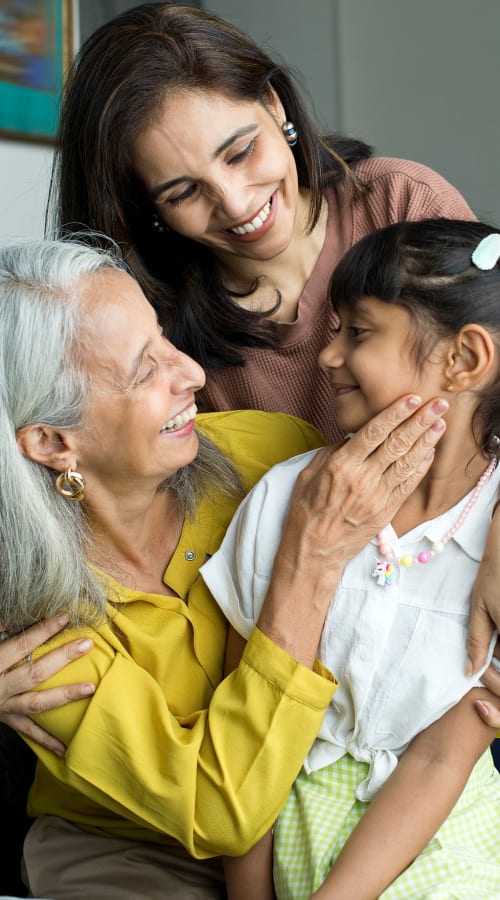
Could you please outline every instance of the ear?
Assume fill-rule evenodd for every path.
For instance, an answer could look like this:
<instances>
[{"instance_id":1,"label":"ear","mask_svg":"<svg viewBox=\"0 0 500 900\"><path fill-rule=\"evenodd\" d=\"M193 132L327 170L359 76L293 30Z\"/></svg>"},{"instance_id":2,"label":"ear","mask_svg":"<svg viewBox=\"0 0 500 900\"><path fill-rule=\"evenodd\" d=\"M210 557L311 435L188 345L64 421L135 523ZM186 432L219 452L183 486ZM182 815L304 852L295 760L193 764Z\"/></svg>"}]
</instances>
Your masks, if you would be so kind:
<instances>
[{"instance_id":1,"label":"ear","mask_svg":"<svg viewBox=\"0 0 500 900\"><path fill-rule=\"evenodd\" d=\"M483 387L497 377L498 371L498 357L496 345L489 331L481 325L475 324L467 324L455 336L447 353L444 375L447 381L453 386L456 391L463 391Z\"/></svg>"},{"instance_id":2,"label":"ear","mask_svg":"<svg viewBox=\"0 0 500 900\"><path fill-rule=\"evenodd\" d=\"M51 427L43 424L34 424L22 427L16 434L16 441L22 453L33 461L58 471L63 471L70 467L76 468L77 455L69 433Z\"/></svg>"},{"instance_id":3,"label":"ear","mask_svg":"<svg viewBox=\"0 0 500 900\"><path fill-rule=\"evenodd\" d=\"M264 103L268 111L277 122L280 128L286 120L286 115L284 107L277 93L273 87L269 85Z\"/></svg>"}]
</instances>

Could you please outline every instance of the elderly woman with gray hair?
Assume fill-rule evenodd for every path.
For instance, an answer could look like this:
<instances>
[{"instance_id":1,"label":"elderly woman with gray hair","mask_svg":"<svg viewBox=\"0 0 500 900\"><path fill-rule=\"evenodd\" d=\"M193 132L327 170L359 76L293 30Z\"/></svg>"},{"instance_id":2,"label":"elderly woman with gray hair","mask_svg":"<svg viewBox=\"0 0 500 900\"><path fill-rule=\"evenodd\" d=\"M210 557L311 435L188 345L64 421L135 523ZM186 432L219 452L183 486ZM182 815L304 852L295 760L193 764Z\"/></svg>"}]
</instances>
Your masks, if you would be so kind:
<instances>
[{"instance_id":1,"label":"elderly woman with gray hair","mask_svg":"<svg viewBox=\"0 0 500 900\"><path fill-rule=\"evenodd\" d=\"M167 341L147 300L115 254L66 240L7 247L0 252L0 619L8 634L22 632L2 644L2 664L15 665L4 677L5 719L26 734L29 713L36 719L29 742L39 757L28 810L36 820L25 843L25 865L31 893L53 898L116 895L122 897L224 897L223 878L215 855L244 853L271 825L315 736L337 682L315 659L328 602L345 564L385 522L426 472L443 428L441 399L422 405L417 397L404 397L355 436L334 458L330 448L321 449L297 485L263 611L237 670L224 679L226 624L197 570L218 547L241 495L275 462L323 443L315 428L293 417L253 411L196 415L195 392L205 383L202 368ZM71 658L74 687L66 688L63 663ZM21 704L13 695L43 683L44 692L25 695Z\"/></svg>"}]
</instances>

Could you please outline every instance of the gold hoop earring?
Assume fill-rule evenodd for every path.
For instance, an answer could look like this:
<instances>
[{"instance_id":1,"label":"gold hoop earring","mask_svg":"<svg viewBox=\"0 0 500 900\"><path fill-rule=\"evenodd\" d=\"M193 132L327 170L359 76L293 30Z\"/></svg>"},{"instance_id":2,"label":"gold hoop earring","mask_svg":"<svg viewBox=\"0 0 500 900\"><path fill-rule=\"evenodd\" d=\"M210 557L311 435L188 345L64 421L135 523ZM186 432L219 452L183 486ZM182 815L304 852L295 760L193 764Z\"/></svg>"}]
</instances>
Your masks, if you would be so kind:
<instances>
[{"instance_id":1,"label":"gold hoop earring","mask_svg":"<svg viewBox=\"0 0 500 900\"><path fill-rule=\"evenodd\" d=\"M84 499L85 493L85 480L81 474L69 468L58 476L55 482L55 488L65 498L72 501L80 501Z\"/></svg>"}]
</instances>

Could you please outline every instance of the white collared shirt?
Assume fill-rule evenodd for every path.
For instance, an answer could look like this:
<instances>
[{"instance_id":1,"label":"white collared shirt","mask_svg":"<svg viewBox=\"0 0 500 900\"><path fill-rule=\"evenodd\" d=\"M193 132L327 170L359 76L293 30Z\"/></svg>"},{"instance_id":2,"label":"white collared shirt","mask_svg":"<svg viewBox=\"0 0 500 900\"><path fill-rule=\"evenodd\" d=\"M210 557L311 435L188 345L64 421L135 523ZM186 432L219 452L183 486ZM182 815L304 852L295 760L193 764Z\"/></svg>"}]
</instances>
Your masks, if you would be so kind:
<instances>
[{"instance_id":1,"label":"white collared shirt","mask_svg":"<svg viewBox=\"0 0 500 900\"><path fill-rule=\"evenodd\" d=\"M458 532L430 562L405 568L395 564L391 584L381 587L372 573L379 556L375 539L347 565L328 612L319 649L320 660L334 672L340 684L325 715L322 728L304 763L307 772L326 766L348 752L356 759L369 764L369 773L356 792L360 800L370 800L395 768L397 760L413 737L455 705L466 692L479 683L484 668L472 678L465 676L466 644L471 589L476 576L500 482L498 465ZM314 450L273 467L259 482L238 509L219 551L201 569L201 574L230 623L245 639L249 637L263 604L293 487L297 476L315 454ZM441 539L455 523L470 498L470 494L448 512L411 530L399 540L398 557L406 553L415 556ZM496 635L490 645L490 660Z\"/></svg>"}]
</instances>

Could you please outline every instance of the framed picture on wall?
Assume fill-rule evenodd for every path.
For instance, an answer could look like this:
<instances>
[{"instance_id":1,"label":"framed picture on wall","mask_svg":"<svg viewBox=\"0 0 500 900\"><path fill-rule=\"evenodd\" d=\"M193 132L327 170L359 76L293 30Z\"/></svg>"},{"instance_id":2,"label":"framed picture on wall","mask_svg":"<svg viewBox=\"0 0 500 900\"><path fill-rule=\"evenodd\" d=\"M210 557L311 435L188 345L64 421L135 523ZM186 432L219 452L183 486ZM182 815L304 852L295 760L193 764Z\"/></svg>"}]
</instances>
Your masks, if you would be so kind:
<instances>
[{"instance_id":1,"label":"framed picture on wall","mask_svg":"<svg viewBox=\"0 0 500 900\"><path fill-rule=\"evenodd\" d=\"M73 26L73 0L0 0L0 139L10 139L50 144L54 142L58 122L59 104L65 71L70 61L74 49Z\"/></svg>"}]
</instances>

